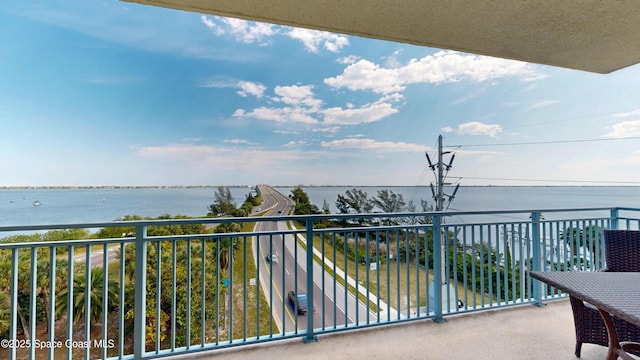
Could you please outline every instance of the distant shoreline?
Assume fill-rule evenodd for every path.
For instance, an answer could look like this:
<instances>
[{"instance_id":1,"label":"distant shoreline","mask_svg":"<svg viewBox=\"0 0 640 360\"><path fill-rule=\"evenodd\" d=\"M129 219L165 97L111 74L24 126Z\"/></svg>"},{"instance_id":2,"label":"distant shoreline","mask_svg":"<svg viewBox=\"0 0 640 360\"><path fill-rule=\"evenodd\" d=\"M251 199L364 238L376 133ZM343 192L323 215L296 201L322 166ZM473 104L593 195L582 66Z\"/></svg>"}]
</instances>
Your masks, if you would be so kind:
<instances>
[{"instance_id":1,"label":"distant shoreline","mask_svg":"<svg viewBox=\"0 0 640 360\"><path fill-rule=\"evenodd\" d=\"M98 185L94 186L0 186L0 190L26 190L59 189L68 189L72 190L79 189L186 189L209 188L217 188L221 186L232 188L252 188L256 185L184 185L148 186L124 185L120 186L114 185ZM268 185L274 188L294 188L299 186L303 188L370 188L393 187L413 187L417 188L428 187L428 185ZM639 185L623 185L613 184L611 185L461 185L460 187L468 188L481 187L513 188L524 187L554 188L563 187L587 187L591 188L600 187L638 187ZM448 185L445 187L454 187Z\"/></svg>"},{"instance_id":2,"label":"distant shoreline","mask_svg":"<svg viewBox=\"0 0 640 360\"><path fill-rule=\"evenodd\" d=\"M189 186L185 185L167 186L110 186L103 186L99 185L97 186L0 186L0 190L6 190L15 189L20 190L43 189L176 189L199 188L216 188L220 185L199 185ZM255 186L243 185L236 185L226 186L224 187L238 188L242 188L253 187Z\"/></svg>"}]
</instances>

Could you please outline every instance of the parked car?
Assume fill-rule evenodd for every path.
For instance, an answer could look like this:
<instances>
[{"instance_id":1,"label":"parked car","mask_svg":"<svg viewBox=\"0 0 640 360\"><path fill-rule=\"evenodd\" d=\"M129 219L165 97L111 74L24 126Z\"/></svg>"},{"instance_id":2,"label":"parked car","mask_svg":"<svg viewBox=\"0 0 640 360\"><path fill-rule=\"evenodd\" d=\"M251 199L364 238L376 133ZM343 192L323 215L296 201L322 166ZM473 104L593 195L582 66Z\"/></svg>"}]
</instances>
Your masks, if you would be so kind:
<instances>
[{"instance_id":1,"label":"parked car","mask_svg":"<svg viewBox=\"0 0 640 360\"><path fill-rule=\"evenodd\" d=\"M267 255L265 259L266 259L267 263L268 262L278 263L278 256L275 254L270 254L272 255Z\"/></svg>"},{"instance_id":2,"label":"parked car","mask_svg":"<svg viewBox=\"0 0 640 360\"><path fill-rule=\"evenodd\" d=\"M294 291L290 291L288 294L288 298L289 302L291 302L294 308L298 315L306 315L307 313L307 297L305 293L295 293Z\"/></svg>"}]
</instances>

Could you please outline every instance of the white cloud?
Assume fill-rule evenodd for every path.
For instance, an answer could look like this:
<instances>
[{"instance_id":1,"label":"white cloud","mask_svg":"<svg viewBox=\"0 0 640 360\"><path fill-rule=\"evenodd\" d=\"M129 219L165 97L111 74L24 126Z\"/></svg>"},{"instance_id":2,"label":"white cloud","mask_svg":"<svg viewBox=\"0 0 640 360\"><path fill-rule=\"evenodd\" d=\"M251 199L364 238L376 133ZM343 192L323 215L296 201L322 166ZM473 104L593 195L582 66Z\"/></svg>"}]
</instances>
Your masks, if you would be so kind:
<instances>
[{"instance_id":1,"label":"white cloud","mask_svg":"<svg viewBox=\"0 0 640 360\"><path fill-rule=\"evenodd\" d=\"M222 142L227 143L228 143L236 145L259 145L258 143L247 141L249 140L241 139L231 139L229 140L225 140Z\"/></svg>"},{"instance_id":2,"label":"white cloud","mask_svg":"<svg viewBox=\"0 0 640 360\"><path fill-rule=\"evenodd\" d=\"M293 85L291 86L275 86L274 91L277 96L271 97L270 100L288 105L280 108L270 107L259 107L249 112L241 109L236 110L233 116L238 117L251 117L262 120L269 120L282 123L289 122L293 122L309 124L315 124L319 122L315 117L322 105L322 101L316 98L313 93L313 85L303 86Z\"/></svg>"},{"instance_id":3,"label":"white cloud","mask_svg":"<svg viewBox=\"0 0 640 360\"><path fill-rule=\"evenodd\" d=\"M401 62L398 60L398 56L402 53L402 50L395 50L392 55L389 56L384 58L386 67L391 68L398 68L402 66Z\"/></svg>"},{"instance_id":4,"label":"white cloud","mask_svg":"<svg viewBox=\"0 0 640 360\"><path fill-rule=\"evenodd\" d=\"M335 53L340 51L345 46L349 45L349 41L347 37L332 33L321 31L298 28L292 28L286 35L293 39L301 41L307 50L313 53L319 52L319 48L321 45L327 50Z\"/></svg>"},{"instance_id":5,"label":"white cloud","mask_svg":"<svg viewBox=\"0 0 640 360\"><path fill-rule=\"evenodd\" d=\"M298 132L297 131L289 130L277 129L273 131L274 133L279 134L285 135L298 134Z\"/></svg>"},{"instance_id":6,"label":"white cloud","mask_svg":"<svg viewBox=\"0 0 640 360\"><path fill-rule=\"evenodd\" d=\"M626 117L640 115L640 109L636 109L628 112L618 113L611 115L614 117Z\"/></svg>"},{"instance_id":7,"label":"white cloud","mask_svg":"<svg viewBox=\"0 0 640 360\"><path fill-rule=\"evenodd\" d=\"M212 18L203 15L201 18L201 22L210 29L217 36L229 34L235 37L237 41L248 43L261 43L278 32L275 26L270 24L243 20L241 19L212 16Z\"/></svg>"},{"instance_id":8,"label":"white cloud","mask_svg":"<svg viewBox=\"0 0 640 360\"><path fill-rule=\"evenodd\" d=\"M286 148L290 148L302 146L308 144L308 142L300 140L298 141L290 141L282 146Z\"/></svg>"},{"instance_id":9,"label":"white cloud","mask_svg":"<svg viewBox=\"0 0 640 360\"><path fill-rule=\"evenodd\" d=\"M399 79L397 69L385 69L367 60L361 60L350 65L344 70L343 74L332 78L325 78L324 83L332 87L337 88L345 87L351 90L370 90L379 93L388 93L401 91L405 89L404 82Z\"/></svg>"},{"instance_id":10,"label":"white cloud","mask_svg":"<svg viewBox=\"0 0 640 360\"><path fill-rule=\"evenodd\" d=\"M391 93L383 96L375 102L366 104L359 108L348 102L345 108L339 107L323 108L323 101L315 97L312 85L292 85L290 86L277 86L273 89L276 96L267 98L276 103L281 103L288 105L281 108L263 106L250 111L238 109L234 112L233 117L252 117L257 119L281 122L294 122L310 124L317 124L330 126L343 125L354 125L378 121L398 112L397 108L392 105L405 99L401 93ZM336 132L336 126L326 132Z\"/></svg>"},{"instance_id":11,"label":"white cloud","mask_svg":"<svg viewBox=\"0 0 640 360\"><path fill-rule=\"evenodd\" d=\"M367 60L361 60L348 66L341 75L323 80L326 84L335 88L346 88L352 90L366 90L378 93L386 93L402 91L407 85L421 83L449 83L463 81L482 82L502 78L516 78L527 81L539 79L545 76L536 72L532 65L522 62L477 55L465 54L452 51L441 51L433 55L426 56L420 59L412 59L406 65L395 68L386 68Z\"/></svg>"},{"instance_id":12,"label":"white cloud","mask_svg":"<svg viewBox=\"0 0 640 360\"><path fill-rule=\"evenodd\" d=\"M360 58L359 56L353 55L349 55L347 56L336 59L338 60L335 61L341 64L352 64L359 60Z\"/></svg>"},{"instance_id":13,"label":"white cloud","mask_svg":"<svg viewBox=\"0 0 640 360\"><path fill-rule=\"evenodd\" d=\"M314 129L312 129L313 132L332 133L336 133L342 128L339 126L332 126L330 127L326 127Z\"/></svg>"},{"instance_id":14,"label":"white cloud","mask_svg":"<svg viewBox=\"0 0 640 360\"><path fill-rule=\"evenodd\" d=\"M237 93L243 97L247 97L248 95L252 95L258 98L262 97L266 88L264 85L257 83L246 81L241 81L236 85L241 89Z\"/></svg>"},{"instance_id":15,"label":"white cloud","mask_svg":"<svg viewBox=\"0 0 640 360\"><path fill-rule=\"evenodd\" d=\"M387 94L382 97L378 100L377 99L376 103L391 102L399 102L404 100L404 96L400 93L390 93L392 94Z\"/></svg>"},{"instance_id":16,"label":"white cloud","mask_svg":"<svg viewBox=\"0 0 640 360\"><path fill-rule=\"evenodd\" d=\"M378 121L399 111L391 104L405 99L400 93L387 94L375 102L364 105L358 108L352 104L347 104L347 108L335 107L322 109L323 102L315 97L312 85L293 85L291 86L275 86L274 91L277 96L269 98L273 101L290 105L280 108L262 106L249 112L239 108L234 112L233 117L252 117L257 119L281 122L294 122L310 124L334 125L354 125ZM338 129L334 127L325 131L334 133Z\"/></svg>"},{"instance_id":17,"label":"white cloud","mask_svg":"<svg viewBox=\"0 0 640 360\"><path fill-rule=\"evenodd\" d=\"M627 121L615 124L612 126L612 130L607 134L603 137L619 138L640 136L640 120L633 121ZM626 117L624 116L618 116L621 117Z\"/></svg>"},{"instance_id":18,"label":"white cloud","mask_svg":"<svg viewBox=\"0 0 640 360\"><path fill-rule=\"evenodd\" d=\"M209 28L214 35L219 36L230 35L235 37L236 41L247 43L258 43L261 45L269 45L270 38L280 34L302 43L307 51L314 53L318 53L322 47L331 52L336 53L349 44L349 40L346 36L328 32L308 29L280 26L259 22L248 21L240 19L215 16L208 16L202 15L200 19L203 24Z\"/></svg>"},{"instance_id":19,"label":"white cloud","mask_svg":"<svg viewBox=\"0 0 640 360\"><path fill-rule=\"evenodd\" d=\"M398 112L398 110L388 103L372 103L359 108L350 108L344 109L339 107L335 107L322 110L322 114L324 115L324 124L339 125L354 125L378 121L382 119Z\"/></svg>"},{"instance_id":20,"label":"white cloud","mask_svg":"<svg viewBox=\"0 0 640 360\"><path fill-rule=\"evenodd\" d=\"M206 16L202 15L200 19L202 23L210 29L211 29L213 33L219 36L224 34L225 30L211 19Z\"/></svg>"},{"instance_id":21,"label":"white cloud","mask_svg":"<svg viewBox=\"0 0 640 360\"><path fill-rule=\"evenodd\" d=\"M273 25L264 23L255 22L251 22L239 19L231 18L223 18L222 21L228 25L231 33L235 35L237 39L247 43L258 42L262 42L264 38L274 35L276 32Z\"/></svg>"},{"instance_id":22,"label":"white cloud","mask_svg":"<svg viewBox=\"0 0 640 360\"><path fill-rule=\"evenodd\" d=\"M293 107L275 108L260 107L248 112L241 109L236 110L233 115L235 117L250 117L261 120L269 120L282 123L293 122L311 124L315 124L319 122L311 116L306 109Z\"/></svg>"},{"instance_id":23,"label":"white cloud","mask_svg":"<svg viewBox=\"0 0 640 360\"><path fill-rule=\"evenodd\" d=\"M401 142L392 142L384 141L382 142L371 139L362 139L350 138L346 139L329 141L325 142L326 141L320 142L322 147L337 149L352 149L369 150L381 152L421 152L428 149L423 145Z\"/></svg>"},{"instance_id":24,"label":"white cloud","mask_svg":"<svg viewBox=\"0 0 640 360\"><path fill-rule=\"evenodd\" d=\"M459 135L486 135L492 137L496 137L502 130L501 126L497 124L486 124L479 122L470 122L459 125L457 129L446 127L442 129L445 133L454 132Z\"/></svg>"},{"instance_id":25,"label":"white cloud","mask_svg":"<svg viewBox=\"0 0 640 360\"><path fill-rule=\"evenodd\" d=\"M237 92L240 96L245 97L251 95L257 98L263 97L266 87L262 84L248 81L240 80L239 81L228 79L221 80L217 79L211 80L201 83L200 87L211 88L234 88L239 89Z\"/></svg>"},{"instance_id":26,"label":"white cloud","mask_svg":"<svg viewBox=\"0 0 640 360\"><path fill-rule=\"evenodd\" d=\"M280 97L273 97L272 100L291 105L304 106L308 107L313 111L317 110L322 104L322 100L314 98L313 85L301 86L294 85L290 86L276 86L273 91Z\"/></svg>"}]
</instances>

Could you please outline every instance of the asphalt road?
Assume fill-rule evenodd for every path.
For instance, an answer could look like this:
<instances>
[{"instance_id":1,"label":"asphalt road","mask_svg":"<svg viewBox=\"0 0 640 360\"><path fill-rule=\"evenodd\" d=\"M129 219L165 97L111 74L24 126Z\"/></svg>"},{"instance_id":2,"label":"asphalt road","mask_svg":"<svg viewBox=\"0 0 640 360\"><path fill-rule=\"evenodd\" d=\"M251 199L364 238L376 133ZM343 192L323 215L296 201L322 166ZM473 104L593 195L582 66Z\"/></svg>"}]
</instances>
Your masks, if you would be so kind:
<instances>
[{"instance_id":1,"label":"asphalt road","mask_svg":"<svg viewBox=\"0 0 640 360\"><path fill-rule=\"evenodd\" d=\"M91 261L91 267L102 267L104 258L104 250L102 247L99 249L92 249L90 261ZM107 254L107 263L109 264L114 262L118 260L118 254L121 248L120 246L112 246L108 247ZM80 262L84 263L86 260L86 253L81 254L75 254L74 259L76 262Z\"/></svg>"},{"instance_id":2,"label":"asphalt road","mask_svg":"<svg viewBox=\"0 0 640 360\"><path fill-rule=\"evenodd\" d=\"M265 235L259 237L256 257L259 265L260 281L263 291L272 307L275 322L280 331L287 332L306 329L307 325L307 316L296 314L294 307L287 297L289 291L308 293L306 286L306 252L302 246L297 243L292 235L286 235L283 240L282 235ZM349 293L338 283L334 284L334 277L323 270L320 265L314 262L314 268L313 315L314 327L332 327L354 322L357 315L361 322L366 321L368 314L366 307L362 304L357 304L354 296ZM267 216L287 215L293 207L293 203L289 198L266 186L260 186L263 199L263 209L267 209ZM288 230L286 222L274 222L258 224L257 231L263 231ZM269 262L265 259L271 254L276 254L278 262Z\"/></svg>"}]
</instances>

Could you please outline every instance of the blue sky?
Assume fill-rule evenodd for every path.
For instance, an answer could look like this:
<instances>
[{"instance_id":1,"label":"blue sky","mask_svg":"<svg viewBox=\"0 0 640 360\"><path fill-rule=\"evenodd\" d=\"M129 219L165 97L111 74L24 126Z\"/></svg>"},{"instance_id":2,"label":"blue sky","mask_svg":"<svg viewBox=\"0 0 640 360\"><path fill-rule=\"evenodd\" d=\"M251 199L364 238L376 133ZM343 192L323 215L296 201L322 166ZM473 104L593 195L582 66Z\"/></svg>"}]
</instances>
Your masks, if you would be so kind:
<instances>
[{"instance_id":1,"label":"blue sky","mask_svg":"<svg viewBox=\"0 0 640 360\"><path fill-rule=\"evenodd\" d=\"M275 185L425 185L435 180L426 167L425 150L434 158L438 135L443 135L445 147L456 154L449 181L466 185L640 185L640 113L640 65L603 75L436 49L144 6L116 1L13 1L0 9L0 186L89 185L227 185L264 183Z\"/></svg>"}]
</instances>

